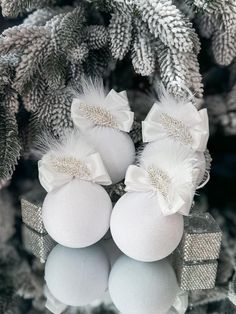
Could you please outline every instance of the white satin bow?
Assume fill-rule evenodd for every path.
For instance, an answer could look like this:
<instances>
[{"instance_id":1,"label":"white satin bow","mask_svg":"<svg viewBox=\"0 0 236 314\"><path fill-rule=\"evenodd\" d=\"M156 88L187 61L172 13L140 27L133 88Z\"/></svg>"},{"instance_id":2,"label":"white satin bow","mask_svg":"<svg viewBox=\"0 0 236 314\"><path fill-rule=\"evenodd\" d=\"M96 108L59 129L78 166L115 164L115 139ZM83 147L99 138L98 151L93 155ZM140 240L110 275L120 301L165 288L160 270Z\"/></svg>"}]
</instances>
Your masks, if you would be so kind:
<instances>
[{"instance_id":1,"label":"white satin bow","mask_svg":"<svg viewBox=\"0 0 236 314\"><path fill-rule=\"evenodd\" d=\"M206 148L209 135L209 129L207 109L203 109L199 111L190 103L186 104L184 107L183 118L177 117L168 113L167 113L160 108L156 102L149 112L146 118L142 123L142 132L143 142L149 142L161 139L166 138L167 132L163 126L162 119L161 121L162 114L166 114L170 119L173 119L173 122L183 126L185 130L185 135L190 132L190 139L189 144L194 151L199 151L203 152ZM173 137L177 138L179 135L178 131ZM187 118L187 124L185 122Z\"/></svg>"},{"instance_id":2,"label":"white satin bow","mask_svg":"<svg viewBox=\"0 0 236 314\"><path fill-rule=\"evenodd\" d=\"M159 189L154 185L153 185L151 181L149 172L142 168L134 165L130 165L127 170L125 180L126 189L124 189L128 192L152 192L156 193L158 197L158 201L162 212L164 216L170 215L178 212L179 213L184 215L188 215L192 204L193 194L194 196L194 190L190 187L187 189L185 189L184 196L180 195L175 188L171 186L171 182L166 182L166 186L164 186L164 189ZM163 192L167 192L166 198Z\"/></svg>"},{"instance_id":3,"label":"white satin bow","mask_svg":"<svg viewBox=\"0 0 236 314\"><path fill-rule=\"evenodd\" d=\"M110 113L114 119L115 123L113 127L125 132L129 132L132 126L134 118L134 113L130 111L127 95L125 91L118 93L112 89L105 98L102 104L93 105L87 104L88 105L95 108L99 106ZM77 127L81 130L87 129L89 127L96 125L96 123L83 115L80 109L80 104L84 104L86 100L82 100L78 98L74 98L72 103L71 110L71 116L73 121Z\"/></svg>"},{"instance_id":4,"label":"white satin bow","mask_svg":"<svg viewBox=\"0 0 236 314\"><path fill-rule=\"evenodd\" d=\"M56 169L54 163L55 159L55 155L53 153L49 153L44 155L42 159L38 161L39 180L44 189L48 192L69 182L75 177L79 179L89 181L103 185L109 185L112 183L108 173L99 154L100 153L94 153L88 156L82 161L70 156L65 156L63 160L66 160L66 158L72 158L76 162L74 168L70 168L74 166L73 165L70 159L67 168L66 164L63 164L63 171ZM76 174L76 163L80 163L85 171L79 171L78 169L78 174ZM58 158L58 159L60 163L60 158Z\"/></svg>"}]
</instances>

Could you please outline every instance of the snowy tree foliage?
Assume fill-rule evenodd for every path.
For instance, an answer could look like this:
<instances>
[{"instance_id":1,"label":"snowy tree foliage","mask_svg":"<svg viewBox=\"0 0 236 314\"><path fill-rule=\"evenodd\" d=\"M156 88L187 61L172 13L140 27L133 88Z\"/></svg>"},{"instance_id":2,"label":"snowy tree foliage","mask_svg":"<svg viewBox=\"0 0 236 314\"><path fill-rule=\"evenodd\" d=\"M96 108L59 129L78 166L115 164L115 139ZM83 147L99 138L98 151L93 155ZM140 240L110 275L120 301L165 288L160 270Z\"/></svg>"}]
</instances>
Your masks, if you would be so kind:
<instances>
[{"instance_id":1,"label":"snowy tree foliage","mask_svg":"<svg viewBox=\"0 0 236 314\"><path fill-rule=\"evenodd\" d=\"M197 97L202 97L202 85L197 58L200 48L199 40L191 23L171 0L149 0L145 1L135 0L112 1L108 0L98 1L76 1L70 5L63 6L59 0L15 0L11 1L1 0L2 14L7 17L25 16L22 24L6 29L0 37L0 69L1 67L0 87L1 143L0 179L7 179L11 176L21 152L29 148L39 132L45 129L58 137L64 129L72 126L70 115L70 106L72 99L71 88L78 88L82 76L109 76L109 71L113 70L116 60L130 58L135 72L143 76L161 79L168 90L178 97L185 95L184 84L191 89ZM18 115L19 101L30 114L28 125L22 130L18 130L17 119Z\"/></svg>"},{"instance_id":2,"label":"snowy tree foliage","mask_svg":"<svg viewBox=\"0 0 236 314\"><path fill-rule=\"evenodd\" d=\"M214 56L216 62L221 65L228 65L232 62L236 55L236 44L235 40L236 32L236 0L186 0L186 4L191 7L195 11L198 22L202 36L207 38L211 38L212 42L212 52Z\"/></svg>"}]
</instances>

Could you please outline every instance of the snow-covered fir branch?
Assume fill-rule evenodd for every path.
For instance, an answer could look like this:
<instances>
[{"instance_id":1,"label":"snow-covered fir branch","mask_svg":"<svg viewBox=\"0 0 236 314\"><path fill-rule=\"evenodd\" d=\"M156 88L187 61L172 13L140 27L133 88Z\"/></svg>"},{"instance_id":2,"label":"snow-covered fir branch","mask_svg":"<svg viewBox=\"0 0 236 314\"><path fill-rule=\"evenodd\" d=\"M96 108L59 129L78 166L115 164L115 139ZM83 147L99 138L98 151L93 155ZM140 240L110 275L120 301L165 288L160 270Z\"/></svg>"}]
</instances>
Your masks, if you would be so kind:
<instances>
[{"instance_id":1,"label":"snow-covered fir branch","mask_svg":"<svg viewBox=\"0 0 236 314\"><path fill-rule=\"evenodd\" d=\"M70 90L78 86L82 76L102 76L112 70L111 63L126 58L130 58L135 72L143 76L161 79L166 88L177 97L182 97L186 92L182 87L186 85L197 97L201 98L203 90L197 57L200 49L199 41L192 24L171 0L131 0L75 1L73 5L57 6L60 1L52 0L16 0L12 1L1 0L0 5L5 16L13 17L33 11L24 20L22 24L6 29L0 37L0 69L2 69L0 77L1 114L5 121L0 127L4 140L1 144L3 165L0 164L0 177L5 179L10 176L20 155L20 148L30 145L36 135L44 129L48 130L58 137L65 128L72 127L70 115L70 106L72 98ZM16 117L19 99L27 111L31 113L28 125L21 134L23 138L19 139ZM14 131L11 136L6 132L10 126Z\"/></svg>"}]
</instances>

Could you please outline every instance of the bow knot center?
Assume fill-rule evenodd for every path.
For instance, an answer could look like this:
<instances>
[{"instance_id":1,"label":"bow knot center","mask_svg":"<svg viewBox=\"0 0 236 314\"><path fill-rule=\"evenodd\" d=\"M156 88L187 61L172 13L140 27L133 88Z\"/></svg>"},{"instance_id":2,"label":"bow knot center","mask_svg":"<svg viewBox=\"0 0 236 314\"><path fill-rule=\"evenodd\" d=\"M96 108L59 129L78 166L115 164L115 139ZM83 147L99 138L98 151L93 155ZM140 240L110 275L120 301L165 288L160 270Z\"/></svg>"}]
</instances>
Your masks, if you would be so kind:
<instances>
[{"instance_id":1,"label":"bow knot center","mask_svg":"<svg viewBox=\"0 0 236 314\"><path fill-rule=\"evenodd\" d=\"M87 119L90 120L96 125L114 128L118 128L117 122L116 121L114 117L109 110L101 106L94 106L82 103L81 103L79 107L80 111L82 116Z\"/></svg>"},{"instance_id":2,"label":"bow knot center","mask_svg":"<svg viewBox=\"0 0 236 314\"><path fill-rule=\"evenodd\" d=\"M91 174L88 168L85 164L85 163L72 156L57 157L57 156L52 158L51 163L55 171L72 176L73 177L77 177L81 178L81 177L85 178L89 178Z\"/></svg>"},{"instance_id":3,"label":"bow knot center","mask_svg":"<svg viewBox=\"0 0 236 314\"><path fill-rule=\"evenodd\" d=\"M186 145L192 145L193 143L193 139L191 133L190 134L188 127L183 123L185 122L176 119L172 117L165 113L161 113L160 115L161 123L164 128L168 133L171 136L178 140L182 143Z\"/></svg>"},{"instance_id":4,"label":"bow knot center","mask_svg":"<svg viewBox=\"0 0 236 314\"><path fill-rule=\"evenodd\" d=\"M171 183L171 181L167 173L160 169L159 169L152 166L148 168L148 173L151 184L155 189L159 191L165 200L168 201L169 188Z\"/></svg>"}]
</instances>

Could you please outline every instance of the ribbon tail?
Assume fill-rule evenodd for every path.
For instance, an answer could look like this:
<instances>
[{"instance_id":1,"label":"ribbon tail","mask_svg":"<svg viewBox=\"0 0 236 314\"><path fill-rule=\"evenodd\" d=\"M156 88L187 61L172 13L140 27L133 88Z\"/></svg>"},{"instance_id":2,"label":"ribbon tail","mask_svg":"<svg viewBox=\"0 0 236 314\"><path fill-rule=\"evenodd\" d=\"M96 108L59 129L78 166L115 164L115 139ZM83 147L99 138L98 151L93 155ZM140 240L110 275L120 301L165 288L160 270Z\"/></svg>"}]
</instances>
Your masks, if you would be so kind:
<instances>
[{"instance_id":1,"label":"ribbon tail","mask_svg":"<svg viewBox=\"0 0 236 314\"><path fill-rule=\"evenodd\" d=\"M192 136L194 140L193 147L194 150L204 152L206 148L209 137L209 124L207 110L205 109L203 109L199 111L199 115L201 119L201 123L197 125L197 127L193 130L192 131Z\"/></svg>"},{"instance_id":2,"label":"ribbon tail","mask_svg":"<svg viewBox=\"0 0 236 314\"><path fill-rule=\"evenodd\" d=\"M161 197L160 195L159 200L159 201L162 212L164 216L173 215L171 214L179 213L183 215L187 215L188 212L189 214L190 207L186 209L186 201L185 201L178 195L176 195L172 202L168 202Z\"/></svg>"},{"instance_id":3,"label":"ribbon tail","mask_svg":"<svg viewBox=\"0 0 236 314\"><path fill-rule=\"evenodd\" d=\"M90 171L91 175L91 181L102 185L111 185L112 183L111 179L104 165L100 155L99 153L94 153L87 157L86 161L86 165Z\"/></svg>"},{"instance_id":4,"label":"ribbon tail","mask_svg":"<svg viewBox=\"0 0 236 314\"><path fill-rule=\"evenodd\" d=\"M124 92L121 92L121 94L117 93L116 91L112 89L108 94L105 99L105 101L104 103L108 106L109 110L112 110L114 108L115 112L117 110L130 110L129 103L126 95L126 98Z\"/></svg>"},{"instance_id":5,"label":"ribbon tail","mask_svg":"<svg viewBox=\"0 0 236 314\"><path fill-rule=\"evenodd\" d=\"M116 121L118 125L118 129L125 132L129 133L131 129L133 124L134 117L134 113L130 111L126 110L127 111L117 111L115 115Z\"/></svg>"},{"instance_id":6,"label":"ribbon tail","mask_svg":"<svg viewBox=\"0 0 236 314\"><path fill-rule=\"evenodd\" d=\"M144 143L149 142L150 142L162 139L166 137L166 135L162 132L162 128L156 123L148 121L143 121L142 124L142 135L143 141Z\"/></svg>"},{"instance_id":7,"label":"ribbon tail","mask_svg":"<svg viewBox=\"0 0 236 314\"><path fill-rule=\"evenodd\" d=\"M119 95L120 96L125 100L128 102L127 92L125 91L126 90L122 91L118 93Z\"/></svg>"},{"instance_id":8,"label":"ribbon tail","mask_svg":"<svg viewBox=\"0 0 236 314\"><path fill-rule=\"evenodd\" d=\"M118 125L118 129L125 132L130 132L131 128L133 124L134 117L134 113L130 110L129 104L126 91L121 91L123 92L118 93L112 89L108 94L106 97L105 102L111 113L114 117L115 118Z\"/></svg>"}]
</instances>

